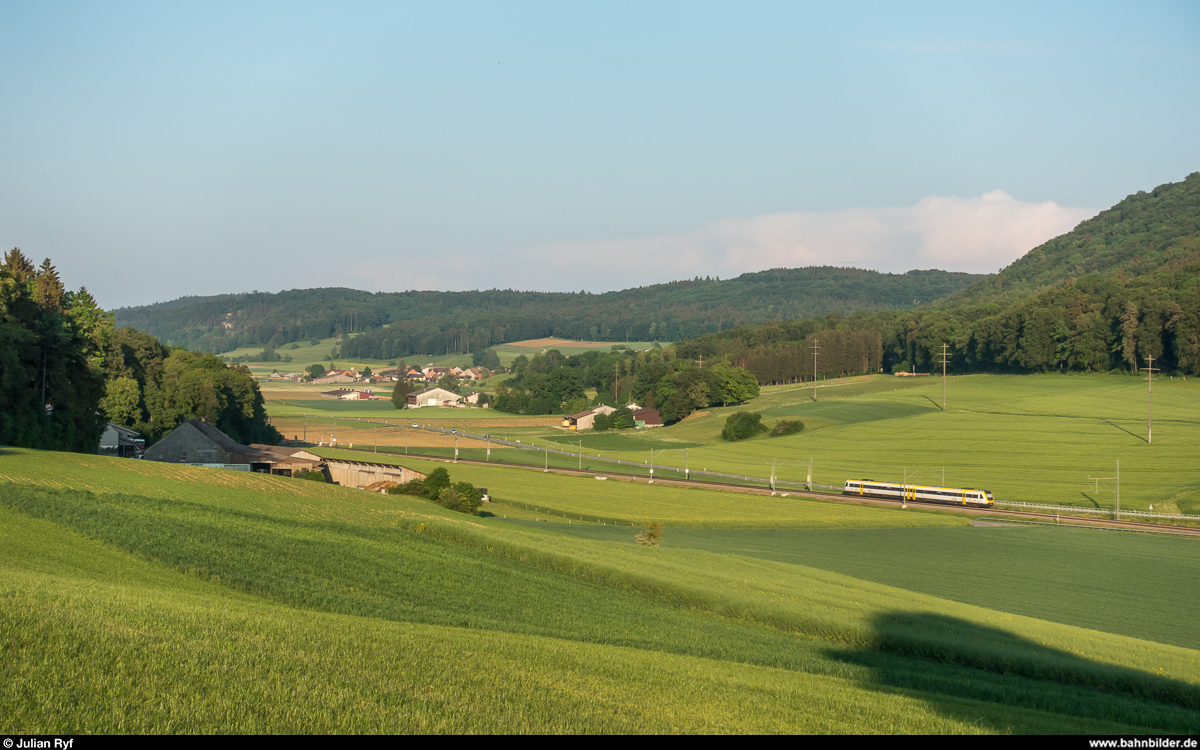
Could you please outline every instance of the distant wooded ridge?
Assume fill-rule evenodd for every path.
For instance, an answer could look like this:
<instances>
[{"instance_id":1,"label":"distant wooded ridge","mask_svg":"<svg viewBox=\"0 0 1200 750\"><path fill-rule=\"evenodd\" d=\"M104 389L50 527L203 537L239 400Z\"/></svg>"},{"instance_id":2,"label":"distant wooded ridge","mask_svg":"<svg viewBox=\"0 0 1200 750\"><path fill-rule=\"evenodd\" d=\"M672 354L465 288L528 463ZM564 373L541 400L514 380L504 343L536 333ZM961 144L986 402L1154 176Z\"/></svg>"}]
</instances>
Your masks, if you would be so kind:
<instances>
[{"instance_id":1,"label":"distant wooded ridge","mask_svg":"<svg viewBox=\"0 0 1200 750\"><path fill-rule=\"evenodd\" d=\"M604 293L548 293L499 290L460 292L413 291L396 293L374 293L338 288L194 297L116 311L117 326L132 326L174 345L220 354L242 347L278 348L288 343L361 333L344 341L342 357L388 359L418 354L436 355L480 350L500 343L547 337L597 341L677 341L745 325L859 311L904 310L926 304L989 277L924 269L895 275L853 268L811 267L748 273L726 281L706 277Z\"/></svg>"},{"instance_id":2,"label":"distant wooded ridge","mask_svg":"<svg viewBox=\"0 0 1200 750\"><path fill-rule=\"evenodd\" d=\"M949 372L1140 371L1148 366L1167 373L1200 374L1200 173L1192 173L1182 182L1162 185L1149 192L1139 191L1067 233L1035 248L1003 271L921 309L823 316L734 328L676 345L679 358L725 359L749 369L762 384L796 381L806 377L881 371L940 371L944 351Z\"/></svg>"}]
</instances>

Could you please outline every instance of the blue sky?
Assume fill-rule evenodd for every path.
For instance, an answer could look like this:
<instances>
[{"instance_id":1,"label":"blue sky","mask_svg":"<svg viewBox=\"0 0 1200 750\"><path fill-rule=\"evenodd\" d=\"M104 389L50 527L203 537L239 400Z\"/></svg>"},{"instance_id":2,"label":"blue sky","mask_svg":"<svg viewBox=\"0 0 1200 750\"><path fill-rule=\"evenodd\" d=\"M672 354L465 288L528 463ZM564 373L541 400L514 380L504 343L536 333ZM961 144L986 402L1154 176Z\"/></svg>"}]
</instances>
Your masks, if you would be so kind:
<instances>
[{"instance_id":1,"label":"blue sky","mask_svg":"<svg viewBox=\"0 0 1200 750\"><path fill-rule=\"evenodd\" d=\"M853 3L436 3L113 3L0 3L0 244L55 262L69 287L85 285L109 308L193 295L334 285L373 290L504 288L601 291L700 275L728 276L769 267L832 264L901 271L916 267L990 272L1133 192L1180 179L1200 167L1200 3Z\"/></svg>"}]
</instances>

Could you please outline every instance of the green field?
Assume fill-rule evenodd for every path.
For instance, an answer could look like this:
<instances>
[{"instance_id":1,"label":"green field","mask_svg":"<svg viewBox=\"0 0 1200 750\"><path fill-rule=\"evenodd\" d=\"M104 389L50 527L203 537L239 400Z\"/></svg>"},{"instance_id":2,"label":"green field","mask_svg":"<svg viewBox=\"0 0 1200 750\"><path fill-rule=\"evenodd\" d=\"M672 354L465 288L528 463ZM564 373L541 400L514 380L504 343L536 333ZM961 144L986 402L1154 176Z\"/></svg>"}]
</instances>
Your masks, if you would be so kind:
<instances>
[{"instance_id":1,"label":"green field","mask_svg":"<svg viewBox=\"0 0 1200 750\"><path fill-rule=\"evenodd\" d=\"M485 479L499 498L531 505L551 495L563 509L600 502L593 485L674 518L659 549L630 544L635 528L596 525L554 524L457 515L425 501L264 475L0 448L0 633L0 729L7 733L136 732L1013 732L1200 732L1200 658L1193 626L1135 636L1128 632L1166 601L1168 581L1200 561L1200 546L1190 539L1156 539L1061 529L975 529L941 515L796 502L785 529L682 528L687 513L749 519L783 515L781 499L543 475L539 472L451 465L453 479ZM1006 574L1028 585L967 583L930 594L938 578L913 572L957 559L958 552L1022 561ZM1035 572L1092 557L1102 567L1090 581L1109 595L1065 597L1044 590ZM1173 622L1198 620L1196 597L1178 596L1158 615ZM1155 578L1132 594L1139 564L1155 568ZM894 556L908 563L890 579L878 569ZM1063 579L1073 588L1087 577L1078 573Z\"/></svg>"},{"instance_id":2,"label":"green field","mask_svg":"<svg viewBox=\"0 0 1200 750\"><path fill-rule=\"evenodd\" d=\"M1200 514L1200 407L1200 382L1177 379L1156 380L1154 394L1154 442L1146 441L1146 381L1137 377L1116 375L1016 376L977 375L948 378L948 411L941 412L941 378L860 377L820 383L813 402L811 386L764 387L761 397L744 406L717 408L670 427L636 431L576 433L553 427L517 427L489 432L542 447L549 440L563 450L597 456L647 463L652 450L658 476L681 476L683 467L757 477L769 477L773 460L780 480L804 483L811 459L815 483L838 487L850 478L984 488L993 492L996 500L1113 509L1117 466L1120 461L1120 498L1122 510L1154 510L1161 513ZM799 419L807 425L804 433L778 438L762 436L734 444L719 439L726 416L737 410L761 411L768 426L780 419ZM533 451L520 454L500 454L505 461L540 465L545 458ZM570 469L579 464L570 457L550 456L550 464ZM592 461L592 470L646 472ZM449 428L459 414L452 412L436 423ZM272 413L285 414L297 407L271 405ZM463 451L462 458L483 458L483 450ZM389 446L403 448L398 435ZM387 417L377 406L371 416ZM461 418L477 417L480 412L470 411Z\"/></svg>"},{"instance_id":3,"label":"green field","mask_svg":"<svg viewBox=\"0 0 1200 750\"><path fill-rule=\"evenodd\" d=\"M1119 533L1083 529L1008 526L936 528L931 523L925 528L814 530L802 529L702 529L670 525L667 540L670 545L810 566L884 584L1016 614L1200 650L1200 621L1193 616L1200 604L1200 596L1188 582L1199 551L1189 547L1200 543L1143 534ZM554 530L589 538L634 543L627 530L610 527L556 524Z\"/></svg>"},{"instance_id":4,"label":"green field","mask_svg":"<svg viewBox=\"0 0 1200 750\"><path fill-rule=\"evenodd\" d=\"M570 342L570 345L542 345L538 346L518 345L523 342L515 342L496 345L490 348L497 354L502 366L511 367L514 360L519 356L530 358L549 349L556 349L566 356L570 357L588 351L599 351L605 353L611 353L613 346L624 346L631 350L642 351L653 348L654 342L593 342L589 345L583 346L583 342Z\"/></svg>"},{"instance_id":5,"label":"green field","mask_svg":"<svg viewBox=\"0 0 1200 750\"><path fill-rule=\"evenodd\" d=\"M540 512L543 518L573 518L589 522L639 526L654 520L677 526L712 528L881 528L968 525L969 519L936 511L875 508L785 496L748 495L663 485L615 481L597 481L591 477L566 476L529 469L491 467L458 463L449 467L456 481L468 481L477 486L488 488L503 508L512 506ZM399 456L378 456L340 449L319 448L314 451L322 456L400 464L426 474L445 463Z\"/></svg>"},{"instance_id":6,"label":"green field","mask_svg":"<svg viewBox=\"0 0 1200 750\"><path fill-rule=\"evenodd\" d=\"M338 339L332 337L321 340L317 345L304 341L287 344L275 351L281 356L290 356L293 360L268 363L250 361L245 363L255 375L265 377L275 370L282 372L302 372L311 364L320 364L328 368L330 364L329 355L334 348L338 348ZM425 366L429 365L469 367L472 363L470 354L454 354L439 356L419 355L401 358L408 366ZM340 368L361 368L368 366L377 371L391 366L389 360L359 359L354 360L338 357L332 361ZM256 356L264 350L262 346L239 348L219 355L227 359L244 356Z\"/></svg>"},{"instance_id":7,"label":"green field","mask_svg":"<svg viewBox=\"0 0 1200 750\"><path fill-rule=\"evenodd\" d=\"M289 356L293 359L289 362L262 363L252 361L244 363L257 375L266 376L276 369L280 372L301 372L312 364L330 365L329 355L332 350L338 348L338 339L331 337L322 340L316 345L303 341L287 344L275 351L281 356ZM403 361L409 366L448 366L469 367L473 364L471 354L434 355L411 355L395 361ZM509 367L517 357L523 355L530 358L550 347L542 346L522 346L514 344L502 344L492 347L504 367ZM592 346L564 346L559 349L568 356L592 350L610 352L613 345L622 345L638 352L651 348L654 342L597 342ZM375 371L389 366L389 360L361 359L353 360L339 357L333 360L341 368L371 366ZM225 358L259 355L263 350L262 346L240 348L221 354Z\"/></svg>"}]
</instances>

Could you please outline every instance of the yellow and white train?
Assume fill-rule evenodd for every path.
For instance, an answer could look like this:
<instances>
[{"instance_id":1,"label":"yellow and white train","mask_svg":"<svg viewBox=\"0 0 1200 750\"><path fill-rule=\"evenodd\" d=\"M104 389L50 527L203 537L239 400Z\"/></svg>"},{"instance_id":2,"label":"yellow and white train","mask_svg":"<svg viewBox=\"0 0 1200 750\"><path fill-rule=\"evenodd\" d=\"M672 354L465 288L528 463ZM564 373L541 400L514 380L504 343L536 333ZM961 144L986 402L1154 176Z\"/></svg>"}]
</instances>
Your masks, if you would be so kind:
<instances>
[{"instance_id":1,"label":"yellow and white train","mask_svg":"<svg viewBox=\"0 0 1200 750\"><path fill-rule=\"evenodd\" d=\"M994 507L994 500L990 491L967 488L949 488L878 482L871 480L848 480L845 484L843 494L908 501L918 501L965 506Z\"/></svg>"}]
</instances>

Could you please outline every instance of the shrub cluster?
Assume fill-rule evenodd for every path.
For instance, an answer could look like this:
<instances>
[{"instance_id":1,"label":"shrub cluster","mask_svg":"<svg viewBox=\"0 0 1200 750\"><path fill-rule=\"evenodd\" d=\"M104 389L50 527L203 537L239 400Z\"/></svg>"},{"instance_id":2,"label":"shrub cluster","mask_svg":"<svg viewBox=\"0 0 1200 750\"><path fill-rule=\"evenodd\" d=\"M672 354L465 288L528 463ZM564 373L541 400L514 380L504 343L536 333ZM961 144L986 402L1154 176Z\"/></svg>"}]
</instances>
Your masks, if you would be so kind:
<instances>
[{"instance_id":1,"label":"shrub cluster","mask_svg":"<svg viewBox=\"0 0 1200 750\"><path fill-rule=\"evenodd\" d=\"M425 479L415 479L407 483L388 488L388 494L399 495L401 494L419 496L436 502L450 510L476 515L482 503L482 495L474 486L467 482L451 484L449 473L445 468L439 467L431 472Z\"/></svg>"},{"instance_id":2,"label":"shrub cluster","mask_svg":"<svg viewBox=\"0 0 1200 750\"><path fill-rule=\"evenodd\" d=\"M798 433L804 431L804 422L797 420L779 420L771 431L770 436L775 437L789 435Z\"/></svg>"},{"instance_id":3,"label":"shrub cluster","mask_svg":"<svg viewBox=\"0 0 1200 750\"><path fill-rule=\"evenodd\" d=\"M729 416L721 434L722 439L728 441L735 441L749 438L768 429L761 421L762 417L761 413L740 411Z\"/></svg>"}]
</instances>

